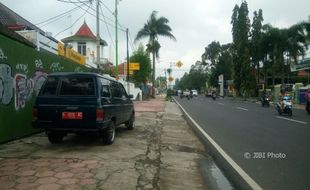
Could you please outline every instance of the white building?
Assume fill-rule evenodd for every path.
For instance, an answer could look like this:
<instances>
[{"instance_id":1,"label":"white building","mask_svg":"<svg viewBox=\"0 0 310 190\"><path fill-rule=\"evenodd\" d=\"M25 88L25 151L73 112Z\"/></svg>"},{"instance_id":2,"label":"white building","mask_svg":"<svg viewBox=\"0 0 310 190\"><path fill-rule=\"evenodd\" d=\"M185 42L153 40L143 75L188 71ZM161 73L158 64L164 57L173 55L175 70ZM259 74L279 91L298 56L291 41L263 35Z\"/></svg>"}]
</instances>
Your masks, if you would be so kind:
<instances>
[{"instance_id":1,"label":"white building","mask_svg":"<svg viewBox=\"0 0 310 190\"><path fill-rule=\"evenodd\" d=\"M76 33L72 36L70 36L61 40L65 45L65 46L70 47L70 46L76 51L81 54L85 56L86 60L86 66L96 68L97 66L96 61L97 63L97 52L96 54L97 48L96 37L90 29L86 23L85 20L83 24ZM100 63L102 64L106 63L107 59L102 58L104 46L107 46L107 42L102 39L100 39Z\"/></svg>"}]
</instances>

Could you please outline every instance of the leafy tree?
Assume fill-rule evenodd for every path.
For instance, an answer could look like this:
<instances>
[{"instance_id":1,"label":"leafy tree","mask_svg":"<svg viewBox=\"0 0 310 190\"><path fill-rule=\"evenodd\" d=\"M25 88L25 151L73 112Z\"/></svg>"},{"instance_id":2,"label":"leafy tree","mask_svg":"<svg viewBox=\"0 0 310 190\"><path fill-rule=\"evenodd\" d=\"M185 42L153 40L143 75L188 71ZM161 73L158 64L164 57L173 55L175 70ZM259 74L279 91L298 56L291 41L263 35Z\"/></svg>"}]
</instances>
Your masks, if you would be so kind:
<instances>
[{"instance_id":1,"label":"leafy tree","mask_svg":"<svg viewBox=\"0 0 310 190\"><path fill-rule=\"evenodd\" d=\"M134 72L131 78L131 79L136 85L140 85L141 83L145 84L149 79L151 74L151 62L150 57L148 52L144 50L144 48L142 44L140 44L140 45L130 58L130 62L136 62L140 64L140 70Z\"/></svg>"},{"instance_id":2,"label":"leafy tree","mask_svg":"<svg viewBox=\"0 0 310 190\"><path fill-rule=\"evenodd\" d=\"M158 37L160 36L167 37L173 40L177 40L176 39L171 32L172 32L172 30L168 24L169 22L168 18L162 17L157 18L157 11L153 11L150 16L147 22L141 30L139 30L135 38L135 42L143 38L148 38L149 40L147 46L147 51L152 53L153 69L152 76L152 80L153 86L155 83L155 60L156 56L158 59L159 55L159 50L161 46L160 45L158 41Z\"/></svg>"},{"instance_id":3,"label":"leafy tree","mask_svg":"<svg viewBox=\"0 0 310 190\"><path fill-rule=\"evenodd\" d=\"M261 9L260 8L258 12L254 11L254 16L252 24L251 37L251 55L254 68L256 72L256 82L259 83L260 75L260 67L259 62L264 59L263 58L262 47L261 48L262 42L261 44L263 34L262 33L263 24L262 26L263 18L263 14Z\"/></svg>"},{"instance_id":4,"label":"leafy tree","mask_svg":"<svg viewBox=\"0 0 310 190\"><path fill-rule=\"evenodd\" d=\"M212 43L210 44L205 48L205 52L202 55L202 61L204 64L205 62L208 67L210 67L215 66L220 54L219 54L221 50L221 46L219 42L213 41L214 42L210 42ZM207 63L206 60L209 60L210 62L210 64Z\"/></svg>"},{"instance_id":5,"label":"leafy tree","mask_svg":"<svg viewBox=\"0 0 310 190\"><path fill-rule=\"evenodd\" d=\"M248 5L246 1L242 1L240 8L236 5L233 11L232 19L231 24L233 25L232 29L233 39L233 53L234 75L234 81L237 92L242 95L247 96L250 94L250 90L253 89L253 82L255 85L255 79L252 71L250 66L251 62L250 57L250 45L249 41L250 21L248 17Z\"/></svg>"},{"instance_id":6,"label":"leafy tree","mask_svg":"<svg viewBox=\"0 0 310 190\"><path fill-rule=\"evenodd\" d=\"M205 66L201 62L197 61L191 68L189 73L185 73L181 79L175 84L176 86L176 88L184 90L187 89L196 89L199 91L203 88L205 88L208 75L207 74L205 71Z\"/></svg>"}]
</instances>

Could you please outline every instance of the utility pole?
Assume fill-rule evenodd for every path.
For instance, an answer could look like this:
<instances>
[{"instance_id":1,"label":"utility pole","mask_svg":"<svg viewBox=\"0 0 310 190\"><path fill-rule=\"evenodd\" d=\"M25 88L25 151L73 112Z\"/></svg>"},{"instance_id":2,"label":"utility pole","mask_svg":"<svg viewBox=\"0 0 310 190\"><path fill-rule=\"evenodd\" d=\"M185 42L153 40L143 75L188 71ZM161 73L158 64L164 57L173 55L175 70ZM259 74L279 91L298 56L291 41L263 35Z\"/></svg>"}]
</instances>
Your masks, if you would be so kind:
<instances>
[{"instance_id":1,"label":"utility pole","mask_svg":"<svg viewBox=\"0 0 310 190\"><path fill-rule=\"evenodd\" d=\"M130 94L130 86L129 81L130 77L129 72L129 66L130 62L129 58L130 60L129 55L129 44L128 40L129 42L129 36L128 38L129 33L128 35L129 31L127 27L126 32L127 46L127 80L128 94Z\"/></svg>"},{"instance_id":2,"label":"utility pole","mask_svg":"<svg viewBox=\"0 0 310 190\"><path fill-rule=\"evenodd\" d=\"M96 9L96 31L97 29L96 33L97 32L96 36L97 50L97 68L99 74L100 67L99 64L100 66L100 42L99 27L99 4L100 0L97 0Z\"/></svg>"},{"instance_id":3,"label":"utility pole","mask_svg":"<svg viewBox=\"0 0 310 190\"><path fill-rule=\"evenodd\" d=\"M115 72L116 78L118 81L118 7L117 9L118 1L120 0L115 0L115 65L116 63Z\"/></svg>"}]
</instances>

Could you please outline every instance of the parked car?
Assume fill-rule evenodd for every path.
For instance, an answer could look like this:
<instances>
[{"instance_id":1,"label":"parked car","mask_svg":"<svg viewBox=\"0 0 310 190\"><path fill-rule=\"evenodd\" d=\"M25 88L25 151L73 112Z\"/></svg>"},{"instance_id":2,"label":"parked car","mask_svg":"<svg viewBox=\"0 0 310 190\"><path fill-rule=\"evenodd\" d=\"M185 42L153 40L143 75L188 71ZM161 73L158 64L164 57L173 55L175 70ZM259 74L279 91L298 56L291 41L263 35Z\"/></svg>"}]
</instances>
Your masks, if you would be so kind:
<instances>
[{"instance_id":1,"label":"parked car","mask_svg":"<svg viewBox=\"0 0 310 190\"><path fill-rule=\"evenodd\" d=\"M99 134L105 144L113 144L115 137L115 127L121 124L125 124L128 129L134 129L135 113L133 103L130 99L134 96L127 94L122 84L110 77L106 77L93 73L53 73L48 76L37 97L33 109L33 120L32 125L34 128L45 129L49 140L52 144L61 142L64 136L68 133L84 133L93 132Z\"/></svg>"},{"instance_id":2,"label":"parked car","mask_svg":"<svg viewBox=\"0 0 310 190\"><path fill-rule=\"evenodd\" d=\"M192 90L192 95L197 97L198 95L198 94L197 90Z\"/></svg>"}]
</instances>

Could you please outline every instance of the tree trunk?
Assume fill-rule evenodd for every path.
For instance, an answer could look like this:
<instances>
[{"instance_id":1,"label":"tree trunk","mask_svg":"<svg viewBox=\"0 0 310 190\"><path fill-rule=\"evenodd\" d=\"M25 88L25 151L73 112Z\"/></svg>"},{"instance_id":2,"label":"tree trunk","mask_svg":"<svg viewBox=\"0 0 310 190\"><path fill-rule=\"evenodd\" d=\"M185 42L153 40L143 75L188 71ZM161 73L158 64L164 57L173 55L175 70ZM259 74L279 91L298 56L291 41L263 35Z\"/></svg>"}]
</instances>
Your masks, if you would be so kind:
<instances>
[{"instance_id":1,"label":"tree trunk","mask_svg":"<svg viewBox=\"0 0 310 190\"><path fill-rule=\"evenodd\" d=\"M284 84L284 80L285 76L283 75L285 75L284 68L284 64L282 61L283 65L282 63L281 74L281 84L283 85Z\"/></svg>"},{"instance_id":2,"label":"tree trunk","mask_svg":"<svg viewBox=\"0 0 310 190\"><path fill-rule=\"evenodd\" d=\"M153 65L152 80L152 96L155 97L155 52L154 51L152 52L153 58Z\"/></svg>"}]
</instances>

